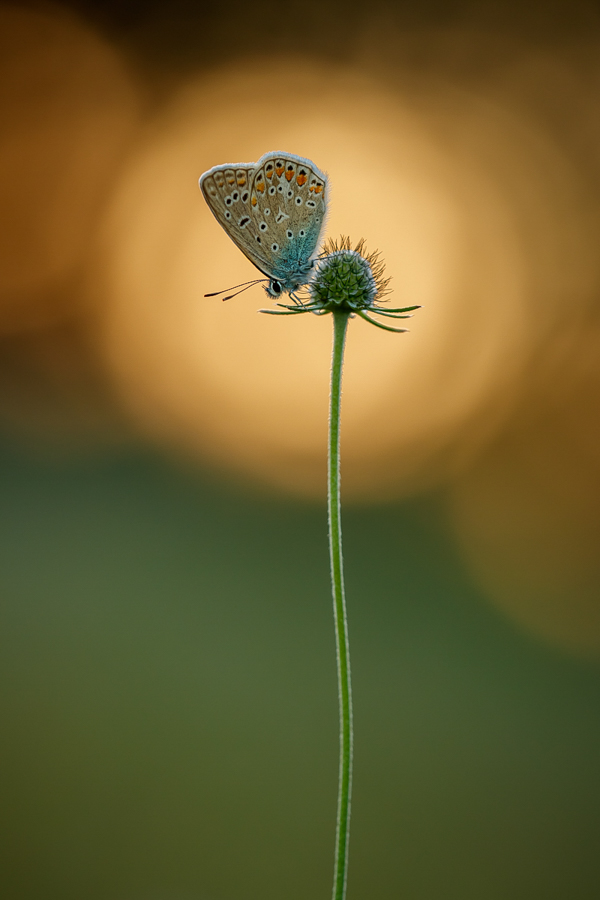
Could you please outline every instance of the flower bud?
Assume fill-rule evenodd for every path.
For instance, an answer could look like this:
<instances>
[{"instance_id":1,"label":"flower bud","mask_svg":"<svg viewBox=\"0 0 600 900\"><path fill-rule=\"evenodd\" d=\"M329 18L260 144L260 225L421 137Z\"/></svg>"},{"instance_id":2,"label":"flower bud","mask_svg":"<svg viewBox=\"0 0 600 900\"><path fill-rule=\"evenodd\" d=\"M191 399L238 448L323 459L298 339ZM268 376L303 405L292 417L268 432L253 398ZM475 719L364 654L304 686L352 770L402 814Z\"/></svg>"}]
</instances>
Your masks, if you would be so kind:
<instances>
[{"instance_id":1,"label":"flower bud","mask_svg":"<svg viewBox=\"0 0 600 900\"><path fill-rule=\"evenodd\" d=\"M388 282L381 280L383 269L377 253L363 256L364 241L360 241L355 249L351 249L349 238L342 238L339 245L334 242L329 242L315 263L315 272L308 286L310 297L310 304L317 304L323 308L346 308L350 310L368 309L372 307L376 299L384 293Z\"/></svg>"}]
</instances>

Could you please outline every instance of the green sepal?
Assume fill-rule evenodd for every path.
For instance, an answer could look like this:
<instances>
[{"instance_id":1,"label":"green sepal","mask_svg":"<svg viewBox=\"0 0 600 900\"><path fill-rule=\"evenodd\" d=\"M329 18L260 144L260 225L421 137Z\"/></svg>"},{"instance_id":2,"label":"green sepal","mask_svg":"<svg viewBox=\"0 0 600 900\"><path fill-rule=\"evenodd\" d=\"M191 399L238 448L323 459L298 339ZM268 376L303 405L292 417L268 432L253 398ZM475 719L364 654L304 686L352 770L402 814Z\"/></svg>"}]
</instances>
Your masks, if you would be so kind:
<instances>
[{"instance_id":1,"label":"green sepal","mask_svg":"<svg viewBox=\"0 0 600 900\"><path fill-rule=\"evenodd\" d=\"M291 308L286 310L262 309L257 310L259 313L275 315L297 315L313 311L312 310L296 308L298 309Z\"/></svg>"},{"instance_id":2,"label":"green sepal","mask_svg":"<svg viewBox=\"0 0 600 900\"><path fill-rule=\"evenodd\" d=\"M386 310L383 310L374 306L369 307L369 313L376 314L397 319L404 319L413 318L412 314L402 315Z\"/></svg>"},{"instance_id":3,"label":"green sepal","mask_svg":"<svg viewBox=\"0 0 600 900\"><path fill-rule=\"evenodd\" d=\"M399 328L395 328L388 326L382 324L372 319L361 310L356 310L356 314L362 318L366 321L383 330L398 333L406 333L409 329Z\"/></svg>"},{"instance_id":4,"label":"green sepal","mask_svg":"<svg viewBox=\"0 0 600 900\"><path fill-rule=\"evenodd\" d=\"M422 308L419 304L415 306L412 306L404 308L386 308L386 312L395 313L407 313Z\"/></svg>"}]
</instances>

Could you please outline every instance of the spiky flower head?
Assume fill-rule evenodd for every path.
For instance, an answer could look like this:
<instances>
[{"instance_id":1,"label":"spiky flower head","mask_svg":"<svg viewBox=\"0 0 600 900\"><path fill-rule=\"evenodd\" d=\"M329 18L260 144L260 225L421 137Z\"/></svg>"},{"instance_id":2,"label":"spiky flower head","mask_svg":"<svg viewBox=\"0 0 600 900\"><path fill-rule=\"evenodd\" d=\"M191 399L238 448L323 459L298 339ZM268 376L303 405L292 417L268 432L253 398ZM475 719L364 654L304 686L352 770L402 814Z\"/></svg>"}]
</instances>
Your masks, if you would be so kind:
<instances>
[{"instance_id":1,"label":"spiky flower head","mask_svg":"<svg viewBox=\"0 0 600 900\"><path fill-rule=\"evenodd\" d=\"M308 297L290 292L294 305L277 303L278 309L264 309L259 311L272 315L297 315L310 312L318 315L344 311L351 316L356 315L384 330L404 333L405 328L393 328L370 317L374 314L383 317L397 319L408 318L418 306L394 309L378 304L388 292L389 279L383 277L384 265L378 252L366 253L365 242L362 238L353 250L349 237L341 237L339 242L329 240L314 263L314 272L306 287Z\"/></svg>"},{"instance_id":2,"label":"spiky flower head","mask_svg":"<svg viewBox=\"0 0 600 900\"><path fill-rule=\"evenodd\" d=\"M349 237L342 237L339 242L328 240L315 264L315 272L308 286L311 302L327 308L331 303L335 307L341 308L345 307L353 311L372 307L376 300L381 298L385 295L389 279L383 279L384 265L378 252L366 253L364 238L352 250Z\"/></svg>"}]
</instances>

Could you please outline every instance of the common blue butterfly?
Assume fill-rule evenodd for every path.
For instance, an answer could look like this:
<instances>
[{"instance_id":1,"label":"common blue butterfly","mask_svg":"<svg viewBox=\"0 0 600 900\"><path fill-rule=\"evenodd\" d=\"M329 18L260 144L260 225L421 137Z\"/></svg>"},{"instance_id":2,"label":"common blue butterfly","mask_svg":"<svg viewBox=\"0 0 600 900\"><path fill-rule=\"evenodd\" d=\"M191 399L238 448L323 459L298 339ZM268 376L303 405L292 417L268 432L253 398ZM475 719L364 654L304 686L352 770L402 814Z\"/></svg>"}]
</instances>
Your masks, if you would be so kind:
<instances>
[{"instance_id":1,"label":"common blue butterfly","mask_svg":"<svg viewBox=\"0 0 600 900\"><path fill-rule=\"evenodd\" d=\"M199 186L211 211L232 240L246 256L268 278L267 293L275 298L286 292L294 297L294 291L309 281L325 223L327 208L327 177L309 160L291 153L269 151L255 163L226 164L213 167L200 177Z\"/></svg>"}]
</instances>

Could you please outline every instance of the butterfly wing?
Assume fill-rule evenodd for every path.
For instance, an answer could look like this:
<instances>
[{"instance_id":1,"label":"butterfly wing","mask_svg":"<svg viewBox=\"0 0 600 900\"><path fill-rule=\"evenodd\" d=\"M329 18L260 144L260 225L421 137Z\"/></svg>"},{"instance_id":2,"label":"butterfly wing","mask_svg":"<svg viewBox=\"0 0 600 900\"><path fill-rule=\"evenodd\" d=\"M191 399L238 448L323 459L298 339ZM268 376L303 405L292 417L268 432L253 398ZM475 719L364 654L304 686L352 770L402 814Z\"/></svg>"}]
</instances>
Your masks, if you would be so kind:
<instances>
[{"instance_id":1,"label":"butterfly wing","mask_svg":"<svg viewBox=\"0 0 600 900\"><path fill-rule=\"evenodd\" d=\"M267 275L280 281L286 291L292 290L307 281L325 224L327 195L327 177L309 160L291 153L268 152L256 163L229 164L212 168L200 177L200 187L210 209L232 240L257 268Z\"/></svg>"},{"instance_id":2,"label":"butterfly wing","mask_svg":"<svg viewBox=\"0 0 600 900\"><path fill-rule=\"evenodd\" d=\"M307 281L313 258L317 251L325 224L327 207L327 177L309 160L291 153L269 152L256 163L251 177L250 194L254 240L260 247L261 255L266 256L269 272L283 284L286 289L292 289Z\"/></svg>"},{"instance_id":3,"label":"butterfly wing","mask_svg":"<svg viewBox=\"0 0 600 900\"><path fill-rule=\"evenodd\" d=\"M213 167L202 175L199 181L201 191L212 213L233 241L255 266L268 276L272 275L266 255L261 250L261 243L255 239L258 232L258 224L250 202L251 194L251 183L255 168L255 163L238 163Z\"/></svg>"}]
</instances>

